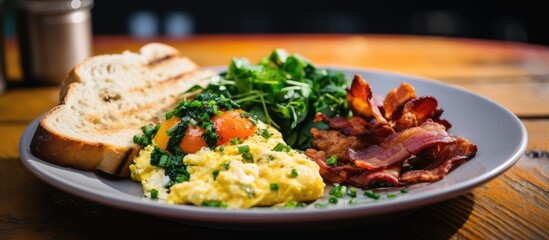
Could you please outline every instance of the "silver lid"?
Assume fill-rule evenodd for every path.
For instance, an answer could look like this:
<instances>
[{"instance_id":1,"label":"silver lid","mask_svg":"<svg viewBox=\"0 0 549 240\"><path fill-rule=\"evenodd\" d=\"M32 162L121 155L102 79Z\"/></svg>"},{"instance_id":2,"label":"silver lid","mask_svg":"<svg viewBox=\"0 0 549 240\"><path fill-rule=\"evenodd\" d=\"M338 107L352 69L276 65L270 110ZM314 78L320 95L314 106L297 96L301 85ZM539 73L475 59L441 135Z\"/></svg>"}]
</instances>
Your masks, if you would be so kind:
<instances>
[{"instance_id":1,"label":"silver lid","mask_svg":"<svg viewBox=\"0 0 549 240\"><path fill-rule=\"evenodd\" d=\"M93 7L94 1L92 0L17 0L15 4L16 7L32 12L59 12L79 10L88 10Z\"/></svg>"}]
</instances>

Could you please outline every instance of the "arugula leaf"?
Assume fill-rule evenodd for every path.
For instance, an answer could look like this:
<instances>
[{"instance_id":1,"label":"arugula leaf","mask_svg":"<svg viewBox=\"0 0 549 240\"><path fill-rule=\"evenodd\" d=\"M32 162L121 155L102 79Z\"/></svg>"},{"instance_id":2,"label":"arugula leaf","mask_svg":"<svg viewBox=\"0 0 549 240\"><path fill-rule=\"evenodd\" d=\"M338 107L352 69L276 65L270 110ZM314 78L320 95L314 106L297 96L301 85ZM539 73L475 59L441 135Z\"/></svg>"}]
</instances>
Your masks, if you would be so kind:
<instances>
[{"instance_id":1,"label":"arugula leaf","mask_svg":"<svg viewBox=\"0 0 549 240\"><path fill-rule=\"evenodd\" d=\"M310 127L326 128L323 123L312 123L316 112L322 112L329 117L342 116L349 116L350 112L347 105L345 89L350 82L342 72L317 68L312 62L297 54L290 54L283 49L274 49L268 57L264 57L256 64L252 64L245 58L236 58L232 59L226 72L220 74L218 78L212 80L203 92L227 97L241 106L241 108L255 115L262 121L278 129L282 134L286 143L296 149L305 149L310 147L312 137L310 133Z\"/></svg>"}]
</instances>

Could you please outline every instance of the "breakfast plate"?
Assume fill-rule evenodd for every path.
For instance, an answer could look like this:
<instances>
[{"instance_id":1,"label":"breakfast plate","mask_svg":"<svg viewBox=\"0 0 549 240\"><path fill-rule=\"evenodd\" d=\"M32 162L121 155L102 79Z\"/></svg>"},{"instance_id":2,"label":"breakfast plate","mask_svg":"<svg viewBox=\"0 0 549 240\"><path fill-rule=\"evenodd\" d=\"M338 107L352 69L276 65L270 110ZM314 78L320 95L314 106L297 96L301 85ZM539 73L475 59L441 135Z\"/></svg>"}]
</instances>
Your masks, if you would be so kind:
<instances>
[{"instance_id":1,"label":"breakfast plate","mask_svg":"<svg viewBox=\"0 0 549 240\"><path fill-rule=\"evenodd\" d=\"M356 198L345 197L338 199L338 203L329 203L329 191L332 186L328 185L323 197L304 207L291 208L279 207L240 209L228 209L182 205L173 205L165 204L143 197L143 191L140 184L129 179L121 179L113 178L97 172L87 172L55 165L31 155L29 145L41 117L36 118L25 130L20 140L19 150L22 161L27 168L40 179L60 189L83 198L111 206L191 224L212 227L234 228L255 226L259 228L271 228L277 226L294 227L313 226L320 229L329 224L333 227L335 222L351 222L342 220L351 220L363 223L372 223L387 220L415 210L423 206L450 199L466 193L502 173L509 168L522 156L527 144L527 134L524 126L514 114L497 103L468 91L433 80L412 76L376 70L332 66L327 68L344 72L349 77L356 73L360 74L370 83L374 93L384 93L396 87L402 82L407 82L414 86L418 96L429 95L435 96L444 111L444 118L451 122L452 127L448 132L464 137L479 147L475 157L451 171L444 179L433 183L413 185L404 191L395 189L379 192L379 199L366 196L358 189Z\"/></svg>"}]
</instances>

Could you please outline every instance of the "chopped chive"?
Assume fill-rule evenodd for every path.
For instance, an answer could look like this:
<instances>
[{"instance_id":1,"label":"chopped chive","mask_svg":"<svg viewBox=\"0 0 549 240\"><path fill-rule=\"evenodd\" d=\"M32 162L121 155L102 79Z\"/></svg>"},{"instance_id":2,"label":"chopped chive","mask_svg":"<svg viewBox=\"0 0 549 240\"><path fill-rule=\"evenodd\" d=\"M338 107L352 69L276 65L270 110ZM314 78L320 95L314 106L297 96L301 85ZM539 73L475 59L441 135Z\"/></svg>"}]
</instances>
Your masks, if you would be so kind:
<instances>
[{"instance_id":1,"label":"chopped chive","mask_svg":"<svg viewBox=\"0 0 549 240\"><path fill-rule=\"evenodd\" d=\"M152 189L150 192L151 199L158 199L158 191L156 189Z\"/></svg>"},{"instance_id":2,"label":"chopped chive","mask_svg":"<svg viewBox=\"0 0 549 240\"><path fill-rule=\"evenodd\" d=\"M165 168L169 166L171 161L170 162L171 158L167 155L162 155L159 160L158 165L160 167L161 167Z\"/></svg>"},{"instance_id":3,"label":"chopped chive","mask_svg":"<svg viewBox=\"0 0 549 240\"><path fill-rule=\"evenodd\" d=\"M219 170L215 169L217 170L213 170L212 173L214 181L215 181L219 174Z\"/></svg>"},{"instance_id":4,"label":"chopped chive","mask_svg":"<svg viewBox=\"0 0 549 240\"><path fill-rule=\"evenodd\" d=\"M409 192L408 189L404 189L406 188L402 189L399 191L402 193L408 193Z\"/></svg>"},{"instance_id":5,"label":"chopped chive","mask_svg":"<svg viewBox=\"0 0 549 240\"><path fill-rule=\"evenodd\" d=\"M267 129L261 129L258 131L261 136L266 139L268 139L274 134L270 133Z\"/></svg>"},{"instance_id":6,"label":"chopped chive","mask_svg":"<svg viewBox=\"0 0 549 240\"><path fill-rule=\"evenodd\" d=\"M393 193L388 193L387 196L387 198L395 198L397 195Z\"/></svg>"},{"instance_id":7,"label":"chopped chive","mask_svg":"<svg viewBox=\"0 0 549 240\"><path fill-rule=\"evenodd\" d=\"M372 198L376 200L380 199L380 195L376 193L375 193L371 190L367 190L365 191L364 192L364 196L366 196Z\"/></svg>"},{"instance_id":8,"label":"chopped chive","mask_svg":"<svg viewBox=\"0 0 549 240\"><path fill-rule=\"evenodd\" d=\"M337 156L335 155L330 156L327 160L326 163L331 166L336 166L337 164Z\"/></svg>"},{"instance_id":9,"label":"chopped chive","mask_svg":"<svg viewBox=\"0 0 549 240\"><path fill-rule=\"evenodd\" d=\"M330 196L329 201L328 199L329 203L335 204L339 201L338 200L335 196Z\"/></svg>"},{"instance_id":10,"label":"chopped chive","mask_svg":"<svg viewBox=\"0 0 549 240\"><path fill-rule=\"evenodd\" d=\"M296 169L292 169L291 172L290 176L293 178L296 178L298 175L298 171Z\"/></svg>"},{"instance_id":11,"label":"chopped chive","mask_svg":"<svg viewBox=\"0 0 549 240\"><path fill-rule=\"evenodd\" d=\"M289 152L291 151L291 147L281 143L279 143L271 150L275 151L282 152L282 151Z\"/></svg>"},{"instance_id":12,"label":"chopped chive","mask_svg":"<svg viewBox=\"0 0 549 240\"><path fill-rule=\"evenodd\" d=\"M242 143L242 140L239 138L233 138L228 141L232 144L230 145L236 145Z\"/></svg>"},{"instance_id":13,"label":"chopped chive","mask_svg":"<svg viewBox=\"0 0 549 240\"><path fill-rule=\"evenodd\" d=\"M306 205L305 203L296 201L289 201L291 202L287 202L285 205L286 208L292 208L305 207Z\"/></svg>"},{"instance_id":14,"label":"chopped chive","mask_svg":"<svg viewBox=\"0 0 549 240\"><path fill-rule=\"evenodd\" d=\"M230 161L226 161L221 165L226 169L224 170L228 170L230 166Z\"/></svg>"},{"instance_id":15,"label":"chopped chive","mask_svg":"<svg viewBox=\"0 0 549 240\"><path fill-rule=\"evenodd\" d=\"M270 190L273 191L277 191L279 190L279 186L278 183L270 183Z\"/></svg>"},{"instance_id":16,"label":"chopped chive","mask_svg":"<svg viewBox=\"0 0 549 240\"><path fill-rule=\"evenodd\" d=\"M179 183L187 181L190 179L190 174L186 171L181 174L177 174L176 178L176 182Z\"/></svg>"},{"instance_id":17,"label":"chopped chive","mask_svg":"<svg viewBox=\"0 0 549 240\"><path fill-rule=\"evenodd\" d=\"M348 204L353 205L357 203L357 198L351 198L348 202Z\"/></svg>"},{"instance_id":18,"label":"chopped chive","mask_svg":"<svg viewBox=\"0 0 549 240\"><path fill-rule=\"evenodd\" d=\"M346 190L347 189L346 186L341 185L337 184L334 184L329 194L332 196L339 198L345 196Z\"/></svg>"},{"instance_id":19,"label":"chopped chive","mask_svg":"<svg viewBox=\"0 0 549 240\"><path fill-rule=\"evenodd\" d=\"M347 191L347 195L353 198L356 198L357 194L357 193L356 189L351 187L352 188L348 188Z\"/></svg>"},{"instance_id":20,"label":"chopped chive","mask_svg":"<svg viewBox=\"0 0 549 240\"><path fill-rule=\"evenodd\" d=\"M219 152L223 152L225 148L224 144L223 146L222 144L218 149Z\"/></svg>"},{"instance_id":21,"label":"chopped chive","mask_svg":"<svg viewBox=\"0 0 549 240\"><path fill-rule=\"evenodd\" d=\"M227 208L227 204L224 203L220 201L215 200L211 200L209 201L203 201L201 205L204 206L209 207L226 208Z\"/></svg>"},{"instance_id":22,"label":"chopped chive","mask_svg":"<svg viewBox=\"0 0 549 240\"><path fill-rule=\"evenodd\" d=\"M239 154L240 152L244 160L246 160L248 162L253 162L253 156L249 153L250 149L248 145L243 145L241 146L238 147Z\"/></svg>"},{"instance_id":23,"label":"chopped chive","mask_svg":"<svg viewBox=\"0 0 549 240\"><path fill-rule=\"evenodd\" d=\"M315 203L314 206L316 208L327 208L327 204L325 203Z\"/></svg>"}]
</instances>

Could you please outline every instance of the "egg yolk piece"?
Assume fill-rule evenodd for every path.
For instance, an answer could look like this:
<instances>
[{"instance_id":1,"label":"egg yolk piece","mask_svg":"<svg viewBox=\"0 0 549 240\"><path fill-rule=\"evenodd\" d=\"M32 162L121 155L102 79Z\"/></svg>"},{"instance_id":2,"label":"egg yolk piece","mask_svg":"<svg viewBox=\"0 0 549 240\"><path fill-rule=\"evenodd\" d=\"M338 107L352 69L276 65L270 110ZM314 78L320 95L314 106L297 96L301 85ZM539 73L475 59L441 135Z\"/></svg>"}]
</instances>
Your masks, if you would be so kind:
<instances>
[{"instance_id":1,"label":"egg yolk piece","mask_svg":"<svg viewBox=\"0 0 549 240\"><path fill-rule=\"evenodd\" d=\"M216 133L219 135L218 145L222 145L230 141L231 139L236 138L243 140L250 136L254 134L256 130L256 126L247 118L241 115L241 113L246 113L242 110L235 110L233 111L223 111L221 116L217 116L217 115L212 118L212 121L217 129Z\"/></svg>"},{"instance_id":2,"label":"egg yolk piece","mask_svg":"<svg viewBox=\"0 0 549 240\"><path fill-rule=\"evenodd\" d=\"M157 133L153 139L153 144L164 150L166 150L167 146L170 136L168 136L167 131L171 129L177 125L180 121L180 118L176 117L173 117L168 119L161 124L159 129Z\"/></svg>"},{"instance_id":3,"label":"egg yolk piece","mask_svg":"<svg viewBox=\"0 0 549 240\"><path fill-rule=\"evenodd\" d=\"M248 119L240 114L245 112L242 110L235 110L233 111L223 111L221 115L217 115L212 118L212 122L216 128L216 134L220 137L216 145L222 145L230 141L231 139L236 138L243 140L255 133L257 127ZM189 125L189 126L179 145L181 150L186 153L194 153L207 146L207 145L202 136L206 132L203 128L196 126ZM152 142L161 149L166 150L170 137L166 132L174 127L182 120L177 117L173 117L163 122Z\"/></svg>"},{"instance_id":4,"label":"egg yolk piece","mask_svg":"<svg viewBox=\"0 0 549 240\"><path fill-rule=\"evenodd\" d=\"M205 132L203 128L190 125L189 126L186 132L179 145L180 148L183 152L188 153L194 153L198 151L203 147L206 147L207 145L202 136Z\"/></svg>"}]
</instances>

